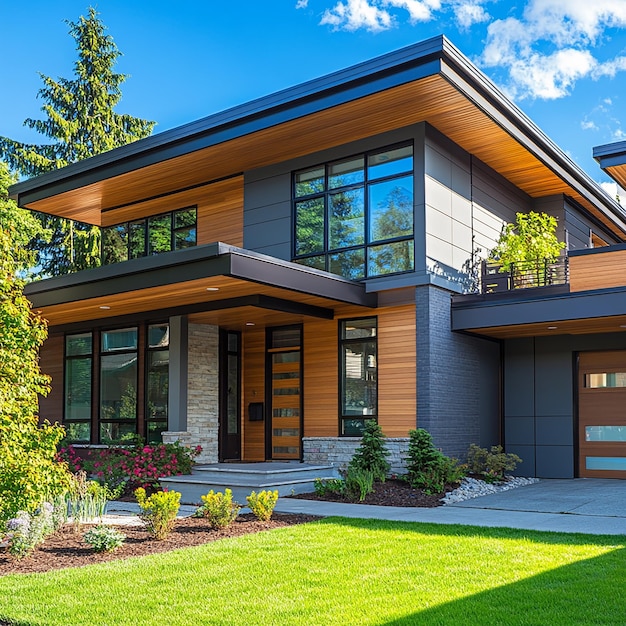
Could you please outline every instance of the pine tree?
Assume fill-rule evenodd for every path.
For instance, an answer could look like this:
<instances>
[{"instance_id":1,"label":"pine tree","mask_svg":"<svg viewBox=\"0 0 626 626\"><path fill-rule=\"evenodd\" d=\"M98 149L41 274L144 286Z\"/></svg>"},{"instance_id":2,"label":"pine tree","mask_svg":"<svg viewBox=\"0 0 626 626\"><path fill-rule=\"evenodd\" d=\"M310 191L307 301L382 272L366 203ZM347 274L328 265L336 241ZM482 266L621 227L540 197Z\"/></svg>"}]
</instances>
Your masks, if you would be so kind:
<instances>
[{"instance_id":1,"label":"pine tree","mask_svg":"<svg viewBox=\"0 0 626 626\"><path fill-rule=\"evenodd\" d=\"M44 86L37 94L45 103L42 109L47 119L26 119L24 125L53 140L46 144L26 144L0 136L0 154L13 170L26 177L36 176L151 135L155 123L128 115L115 113L114 109L121 99L121 84L126 80L127 75L114 72L115 63L121 54L95 10L90 8L87 17L81 16L77 22L68 22L70 35L74 38L78 55L72 79L60 78L56 80L40 73ZM39 264L44 274L57 275L99 265L99 229L95 226L39 214L42 225L51 232L48 241L38 237L33 244L39 255Z\"/></svg>"}]
</instances>

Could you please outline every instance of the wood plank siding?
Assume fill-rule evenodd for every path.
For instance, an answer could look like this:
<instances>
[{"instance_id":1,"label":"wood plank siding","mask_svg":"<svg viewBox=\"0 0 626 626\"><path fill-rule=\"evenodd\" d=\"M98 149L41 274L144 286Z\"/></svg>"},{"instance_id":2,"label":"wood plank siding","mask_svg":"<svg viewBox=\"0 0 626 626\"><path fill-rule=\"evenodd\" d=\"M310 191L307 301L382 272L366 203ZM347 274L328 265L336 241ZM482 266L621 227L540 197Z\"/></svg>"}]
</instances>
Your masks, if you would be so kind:
<instances>
[{"instance_id":1,"label":"wood plank siding","mask_svg":"<svg viewBox=\"0 0 626 626\"><path fill-rule=\"evenodd\" d=\"M47 420L52 423L62 421L63 413L64 383L64 336L51 334L45 342L40 350L40 368L43 373L51 377L51 390L47 397L39 397L39 411L41 420Z\"/></svg>"},{"instance_id":2,"label":"wood plank siding","mask_svg":"<svg viewBox=\"0 0 626 626\"><path fill-rule=\"evenodd\" d=\"M620 250L612 251L604 250L600 253L569 257L570 285L570 291L573 292L626 286L626 250Z\"/></svg>"},{"instance_id":3,"label":"wood plank siding","mask_svg":"<svg viewBox=\"0 0 626 626\"><path fill-rule=\"evenodd\" d=\"M242 380L242 400L243 404L242 411L243 420L242 427L242 459L249 461L265 461L265 421L248 421L248 407L250 403L265 402L265 329L257 326L247 329L244 335L242 335L243 349Z\"/></svg>"}]
</instances>

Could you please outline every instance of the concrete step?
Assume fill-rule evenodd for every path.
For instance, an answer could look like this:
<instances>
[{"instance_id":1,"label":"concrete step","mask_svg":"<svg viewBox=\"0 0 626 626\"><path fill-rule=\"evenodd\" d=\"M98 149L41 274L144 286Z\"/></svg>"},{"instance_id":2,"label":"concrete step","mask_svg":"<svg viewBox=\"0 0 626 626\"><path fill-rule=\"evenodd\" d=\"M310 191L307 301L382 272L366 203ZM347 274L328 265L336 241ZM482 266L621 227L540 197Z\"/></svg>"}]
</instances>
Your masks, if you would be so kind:
<instances>
[{"instance_id":1,"label":"concrete step","mask_svg":"<svg viewBox=\"0 0 626 626\"><path fill-rule=\"evenodd\" d=\"M278 491L280 496L284 496L310 492L314 491L314 479L319 478L338 478L336 467L311 465L300 463L269 462L265 463L216 464L212 465L196 466L190 475L170 476L159 481L164 488L182 493L181 502L187 504L201 504L201 495L205 495L211 490L223 492L227 488L232 490L234 500L245 506L247 496L253 491L258 492L264 490Z\"/></svg>"}]
</instances>

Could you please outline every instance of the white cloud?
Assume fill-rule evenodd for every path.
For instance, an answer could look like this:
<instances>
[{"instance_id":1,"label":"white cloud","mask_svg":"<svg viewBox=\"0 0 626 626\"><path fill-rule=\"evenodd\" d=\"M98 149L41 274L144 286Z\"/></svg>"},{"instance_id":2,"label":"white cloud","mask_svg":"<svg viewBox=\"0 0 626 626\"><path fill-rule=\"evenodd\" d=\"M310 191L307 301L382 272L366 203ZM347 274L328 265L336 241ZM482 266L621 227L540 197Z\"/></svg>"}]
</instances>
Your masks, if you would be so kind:
<instances>
[{"instance_id":1,"label":"white cloud","mask_svg":"<svg viewBox=\"0 0 626 626\"><path fill-rule=\"evenodd\" d=\"M452 6L455 17L457 22L461 28L466 30L475 24L487 21L490 19L489 14L482 5L485 0L459 0L458 2L454 2Z\"/></svg>"},{"instance_id":2,"label":"white cloud","mask_svg":"<svg viewBox=\"0 0 626 626\"><path fill-rule=\"evenodd\" d=\"M441 9L441 0L384 0L385 5L406 10L409 14L409 18L412 23L429 21L433 17L432 12Z\"/></svg>"},{"instance_id":3,"label":"white cloud","mask_svg":"<svg viewBox=\"0 0 626 626\"><path fill-rule=\"evenodd\" d=\"M617 72L626 70L626 56L601 61L592 54L590 48L600 44L606 29L626 26L626 0L530 0L525 8L521 20L512 17L492 22L488 27L487 41L481 59L486 67L503 66L509 69L512 84L508 88L520 98L528 97L549 99L562 97L569 94L576 81L586 77L596 79L602 76L614 76ZM548 50L540 53L539 49Z\"/></svg>"},{"instance_id":4,"label":"white cloud","mask_svg":"<svg viewBox=\"0 0 626 626\"><path fill-rule=\"evenodd\" d=\"M322 16L320 23L322 25L330 25L336 30L344 30L353 31L363 28L372 32L377 32L391 28L393 24L392 16L386 10L382 10L367 0L347 0L345 3L340 1L331 9L327 9Z\"/></svg>"},{"instance_id":5,"label":"white cloud","mask_svg":"<svg viewBox=\"0 0 626 626\"><path fill-rule=\"evenodd\" d=\"M295 7L296 9L300 9L307 8L308 6L308 0L298 0Z\"/></svg>"},{"instance_id":6,"label":"white cloud","mask_svg":"<svg viewBox=\"0 0 626 626\"><path fill-rule=\"evenodd\" d=\"M617 200L621 204L626 198L626 191L620 186L614 182L608 182L600 182L599 184L606 193L612 198Z\"/></svg>"},{"instance_id":7,"label":"white cloud","mask_svg":"<svg viewBox=\"0 0 626 626\"><path fill-rule=\"evenodd\" d=\"M584 130L599 130L598 126L593 121L588 119L585 119L581 121L581 129Z\"/></svg>"}]
</instances>

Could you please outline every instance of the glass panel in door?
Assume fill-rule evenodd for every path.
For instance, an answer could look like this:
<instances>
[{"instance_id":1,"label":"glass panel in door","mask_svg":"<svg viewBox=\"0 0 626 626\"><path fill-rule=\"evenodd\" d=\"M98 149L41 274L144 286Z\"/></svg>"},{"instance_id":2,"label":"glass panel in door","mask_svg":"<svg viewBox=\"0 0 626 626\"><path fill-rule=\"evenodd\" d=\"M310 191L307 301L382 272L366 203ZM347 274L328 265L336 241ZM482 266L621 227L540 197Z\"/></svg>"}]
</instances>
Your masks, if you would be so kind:
<instances>
[{"instance_id":1,"label":"glass panel in door","mask_svg":"<svg viewBox=\"0 0 626 626\"><path fill-rule=\"evenodd\" d=\"M301 431L301 355L299 347L291 349L283 349L271 352L271 459L300 459Z\"/></svg>"}]
</instances>

